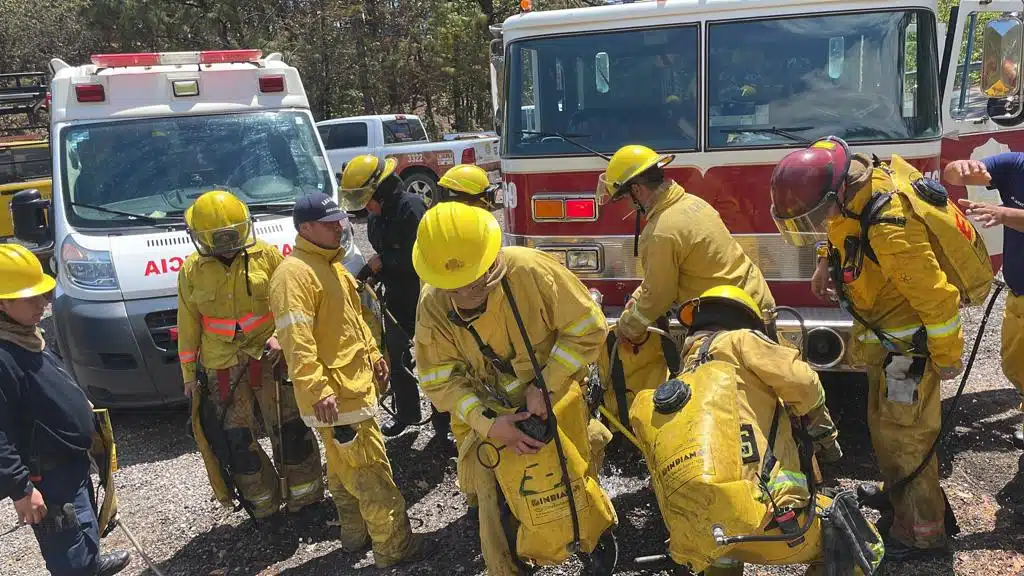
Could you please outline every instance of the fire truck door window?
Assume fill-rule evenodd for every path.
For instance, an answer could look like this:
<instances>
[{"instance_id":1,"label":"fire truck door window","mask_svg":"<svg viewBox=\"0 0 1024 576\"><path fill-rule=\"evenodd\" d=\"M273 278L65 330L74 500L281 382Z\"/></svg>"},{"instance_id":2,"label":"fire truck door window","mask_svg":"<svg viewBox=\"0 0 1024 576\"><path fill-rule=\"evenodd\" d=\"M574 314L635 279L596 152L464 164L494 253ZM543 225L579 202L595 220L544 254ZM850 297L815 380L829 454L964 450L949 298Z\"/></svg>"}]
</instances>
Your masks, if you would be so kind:
<instances>
[{"instance_id":1,"label":"fire truck door window","mask_svg":"<svg viewBox=\"0 0 1024 576\"><path fill-rule=\"evenodd\" d=\"M961 49L959 57L952 60L951 65L956 67L949 107L951 116L954 120L976 120L989 116L988 108L989 100L982 91L981 84L982 59L984 31L988 22L1003 16L1003 12L983 11L970 13L966 18L960 45ZM956 23L949 23L951 27Z\"/></svg>"},{"instance_id":2,"label":"fire truck door window","mask_svg":"<svg viewBox=\"0 0 1024 576\"><path fill-rule=\"evenodd\" d=\"M68 201L129 213L171 217L180 216L203 193L213 189L226 189L250 204L290 202L298 195L329 190L330 176L309 117L298 112L255 112L250 113L129 120L72 126L61 130L61 177ZM67 211L72 224L81 227L117 227L140 226L142 222L109 212L69 205Z\"/></svg>"},{"instance_id":3,"label":"fire truck door window","mask_svg":"<svg viewBox=\"0 0 1024 576\"><path fill-rule=\"evenodd\" d=\"M799 138L810 140L832 134L853 142L929 139L939 136L937 67L934 16L925 11L906 10L900 11L791 17L766 20L711 23L708 30L708 148L800 146Z\"/></svg>"},{"instance_id":4,"label":"fire truck door window","mask_svg":"<svg viewBox=\"0 0 1024 576\"><path fill-rule=\"evenodd\" d=\"M580 149L553 134L565 134L598 151L611 153L627 143L641 143L662 151L691 151L697 149L698 101L697 94L699 54L697 50L698 29L695 24L655 30L632 30L524 40L513 43L510 48L508 110L519 110L520 114L509 114L509 126L503 136L510 156L532 156L580 154Z\"/></svg>"}]
</instances>

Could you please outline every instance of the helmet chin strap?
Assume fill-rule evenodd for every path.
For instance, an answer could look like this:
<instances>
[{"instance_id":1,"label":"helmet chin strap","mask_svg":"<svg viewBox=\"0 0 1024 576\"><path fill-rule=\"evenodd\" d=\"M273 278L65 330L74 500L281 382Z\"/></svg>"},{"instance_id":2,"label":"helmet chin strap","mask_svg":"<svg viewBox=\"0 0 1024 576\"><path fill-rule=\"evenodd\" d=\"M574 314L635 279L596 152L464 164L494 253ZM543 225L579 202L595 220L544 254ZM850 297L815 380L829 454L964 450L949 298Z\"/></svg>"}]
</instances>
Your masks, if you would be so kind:
<instances>
[{"instance_id":1,"label":"helmet chin strap","mask_svg":"<svg viewBox=\"0 0 1024 576\"><path fill-rule=\"evenodd\" d=\"M638 257L638 243L642 228L641 221L642 216L646 214L646 207L638 200L631 187L630 189L629 194L635 209L635 221L634 244L633 254L634 258Z\"/></svg>"}]
</instances>

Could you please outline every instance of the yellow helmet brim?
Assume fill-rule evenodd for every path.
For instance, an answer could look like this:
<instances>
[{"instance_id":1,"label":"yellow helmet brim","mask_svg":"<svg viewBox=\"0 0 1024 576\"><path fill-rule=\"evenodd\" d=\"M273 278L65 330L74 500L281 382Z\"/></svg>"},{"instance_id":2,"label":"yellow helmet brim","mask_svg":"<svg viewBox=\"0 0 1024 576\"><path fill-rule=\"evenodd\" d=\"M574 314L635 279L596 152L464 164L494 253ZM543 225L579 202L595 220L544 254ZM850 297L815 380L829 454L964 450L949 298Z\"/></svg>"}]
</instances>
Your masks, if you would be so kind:
<instances>
[{"instance_id":1,"label":"yellow helmet brim","mask_svg":"<svg viewBox=\"0 0 1024 576\"><path fill-rule=\"evenodd\" d=\"M32 285L13 292L0 294L0 300L10 300L34 297L48 293L55 289L56 283L54 278L44 273L38 281Z\"/></svg>"}]
</instances>

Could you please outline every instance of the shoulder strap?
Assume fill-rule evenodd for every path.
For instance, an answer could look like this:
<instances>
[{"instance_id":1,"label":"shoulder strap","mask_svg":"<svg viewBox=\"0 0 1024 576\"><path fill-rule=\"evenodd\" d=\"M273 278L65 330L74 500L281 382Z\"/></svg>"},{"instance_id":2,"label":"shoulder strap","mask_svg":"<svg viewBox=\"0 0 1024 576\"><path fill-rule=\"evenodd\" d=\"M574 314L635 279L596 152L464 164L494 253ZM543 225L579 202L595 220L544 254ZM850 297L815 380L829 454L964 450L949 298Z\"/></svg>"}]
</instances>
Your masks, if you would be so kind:
<instances>
[{"instance_id":1,"label":"shoulder strap","mask_svg":"<svg viewBox=\"0 0 1024 576\"><path fill-rule=\"evenodd\" d=\"M771 472L774 468L777 460L773 453L773 449L777 436L780 417L781 404L777 399L769 434L767 438L767 443L762 460L761 476L765 484L769 484L771 477Z\"/></svg>"},{"instance_id":2,"label":"shoulder strap","mask_svg":"<svg viewBox=\"0 0 1024 576\"><path fill-rule=\"evenodd\" d=\"M860 248L866 257L876 264L879 263L877 256L871 247L868 236L870 225L884 221L877 216L892 199L892 194L887 192L873 195L863 209L860 215L860 229L861 239Z\"/></svg>"},{"instance_id":3,"label":"shoulder strap","mask_svg":"<svg viewBox=\"0 0 1024 576\"><path fill-rule=\"evenodd\" d=\"M714 340L721 332L720 330L709 335L700 346L694 368L713 359L712 355L710 353L710 348Z\"/></svg>"},{"instance_id":4,"label":"shoulder strap","mask_svg":"<svg viewBox=\"0 0 1024 576\"><path fill-rule=\"evenodd\" d=\"M516 376L510 362L502 358L486 343L483 340L476 329L468 322L461 318L456 310L450 310L447 315L449 321L455 325L464 328L470 333L481 352L494 369L501 373L512 376Z\"/></svg>"},{"instance_id":5,"label":"shoulder strap","mask_svg":"<svg viewBox=\"0 0 1024 576\"><path fill-rule=\"evenodd\" d=\"M677 377L681 370L681 358L680 352L675 343L671 338L667 336L659 335L663 355L670 373L670 377ZM670 331L670 325L668 319L664 315L658 317L655 324L659 328L667 333Z\"/></svg>"}]
</instances>

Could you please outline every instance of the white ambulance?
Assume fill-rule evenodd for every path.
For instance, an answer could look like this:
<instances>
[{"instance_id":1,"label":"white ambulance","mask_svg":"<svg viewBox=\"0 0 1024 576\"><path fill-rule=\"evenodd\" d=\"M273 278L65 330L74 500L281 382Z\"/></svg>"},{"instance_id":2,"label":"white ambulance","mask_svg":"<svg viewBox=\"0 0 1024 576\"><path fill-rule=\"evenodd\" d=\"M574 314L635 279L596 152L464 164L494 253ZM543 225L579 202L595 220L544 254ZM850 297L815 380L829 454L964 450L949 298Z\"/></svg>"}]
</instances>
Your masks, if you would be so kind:
<instances>
[{"instance_id":1,"label":"white ambulance","mask_svg":"<svg viewBox=\"0 0 1024 576\"><path fill-rule=\"evenodd\" d=\"M139 408L184 402L179 362L170 330L176 326L176 279L183 261L194 249L184 225L183 213L204 191L226 188L248 204L254 218L256 235L289 255L296 235L290 211L298 195L321 192L337 197L337 184L329 169L298 71L275 53L264 58L259 50L94 55L89 65L71 66L59 59L51 60L53 191L52 203L26 192L12 202L18 238L42 244L53 243L57 286L53 307L54 325L66 366L96 405ZM354 274L364 265L349 228L345 241L345 266Z\"/></svg>"}]
</instances>

